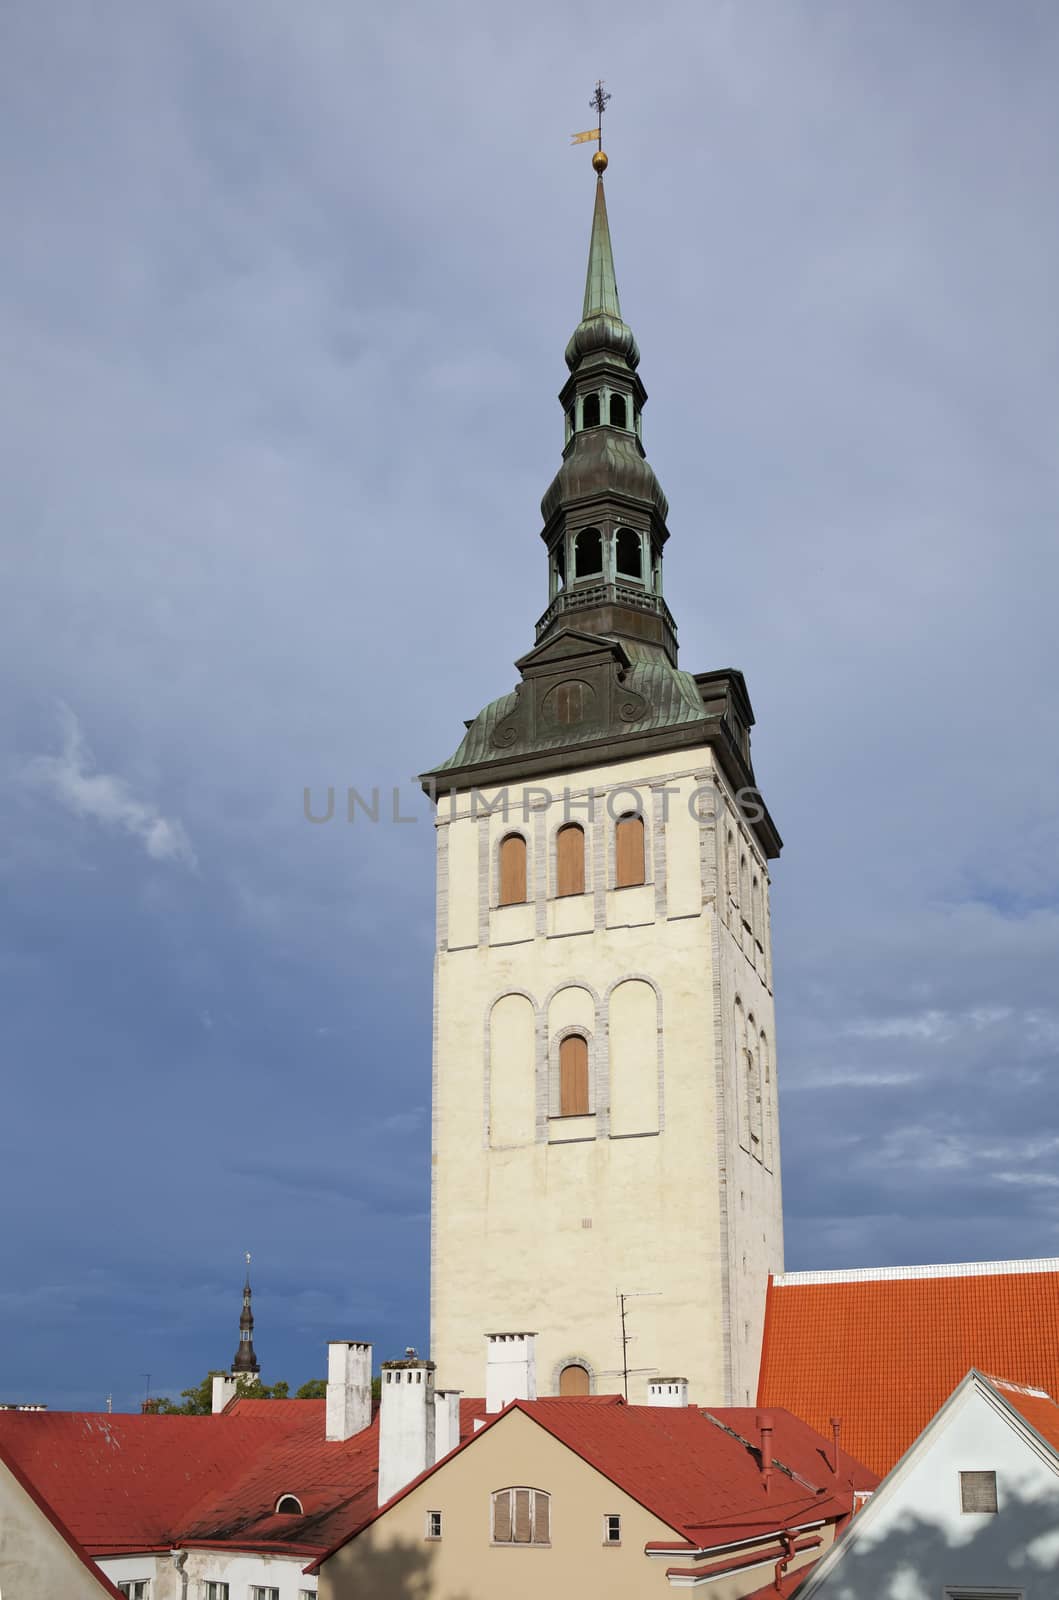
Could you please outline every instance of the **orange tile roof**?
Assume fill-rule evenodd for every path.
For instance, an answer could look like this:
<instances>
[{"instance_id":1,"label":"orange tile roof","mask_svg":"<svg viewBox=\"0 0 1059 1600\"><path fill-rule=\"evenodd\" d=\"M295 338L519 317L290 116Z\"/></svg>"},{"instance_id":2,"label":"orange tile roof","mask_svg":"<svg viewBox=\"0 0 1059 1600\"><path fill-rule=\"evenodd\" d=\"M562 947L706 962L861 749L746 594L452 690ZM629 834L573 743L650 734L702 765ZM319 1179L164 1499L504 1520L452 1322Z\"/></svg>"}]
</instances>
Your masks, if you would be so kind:
<instances>
[{"instance_id":1,"label":"orange tile roof","mask_svg":"<svg viewBox=\"0 0 1059 1600\"><path fill-rule=\"evenodd\" d=\"M831 1416L842 1417L842 1443L852 1454L882 1476L888 1472L971 1368L1002 1375L1011 1382L1059 1393L1059 1259L855 1271L785 1274L769 1282L757 1404L788 1408L826 1437Z\"/></svg>"},{"instance_id":2,"label":"orange tile roof","mask_svg":"<svg viewBox=\"0 0 1059 1600\"><path fill-rule=\"evenodd\" d=\"M988 1381L1004 1398L1054 1450L1059 1451L1059 1406L1048 1393L1022 1385L1016 1385L991 1376Z\"/></svg>"}]
</instances>

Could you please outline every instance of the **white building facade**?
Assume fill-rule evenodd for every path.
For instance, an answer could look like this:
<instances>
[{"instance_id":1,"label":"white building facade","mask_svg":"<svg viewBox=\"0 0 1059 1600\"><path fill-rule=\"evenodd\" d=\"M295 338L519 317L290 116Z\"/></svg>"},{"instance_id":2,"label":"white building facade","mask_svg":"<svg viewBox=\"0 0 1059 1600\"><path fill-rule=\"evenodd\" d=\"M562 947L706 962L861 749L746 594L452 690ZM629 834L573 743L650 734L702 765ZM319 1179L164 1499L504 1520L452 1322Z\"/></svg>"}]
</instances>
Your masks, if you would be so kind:
<instances>
[{"instance_id":1,"label":"white building facade","mask_svg":"<svg viewBox=\"0 0 1059 1600\"><path fill-rule=\"evenodd\" d=\"M986 1378L972 1370L798 1590L798 1600L1054 1600L1059 1588L1059 1405L1041 1391Z\"/></svg>"}]
</instances>

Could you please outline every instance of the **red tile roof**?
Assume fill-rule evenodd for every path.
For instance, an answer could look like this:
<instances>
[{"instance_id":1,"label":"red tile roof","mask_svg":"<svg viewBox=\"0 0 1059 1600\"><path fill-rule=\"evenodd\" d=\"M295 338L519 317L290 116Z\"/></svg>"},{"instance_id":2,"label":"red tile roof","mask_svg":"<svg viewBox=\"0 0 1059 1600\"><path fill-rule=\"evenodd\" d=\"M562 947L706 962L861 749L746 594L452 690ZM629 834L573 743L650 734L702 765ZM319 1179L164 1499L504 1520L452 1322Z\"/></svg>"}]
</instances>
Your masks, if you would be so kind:
<instances>
[{"instance_id":1,"label":"red tile roof","mask_svg":"<svg viewBox=\"0 0 1059 1600\"><path fill-rule=\"evenodd\" d=\"M78 1560L93 1576L101 1594L113 1600L122 1600L121 1593L111 1581L96 1565L80 1543L44 1496L0 1443L0 1464L7 1469L69 1547Z\"/></svg>"},{"instance_id":2,"label":"red tile roof","mask_svg":"<svg viewBox=\"0 0 1059 1600\"><path fill-rule=\"evenodd\" d=\"M377 1515L378 1420L342 1444L325 1442L325 1401L236 1401L217 1417L0 1412L0 1442L18 1469L54 1504L79 1541L95 1556L202 1545L281 1552L310 1561L346 1542ZM518 1402L485 1423L488 1427L518 1408L657 1515L678 1536L675 1555L755 1539L781 1528L841 1517L849 1511L853 1488L873 1488L875 1479L847 1456L833 1474L821 1439L793 1415L774 1411L774 1471L766 1494L756 1454L757 1427L754 1409L705 1411L689 1408L628 1407L617 1395ZM485 1416L483 1400L461 1401L461 1449L474 1442L474 1421ZM275 1504L286 1492L299 1497L302 1515L276 1515Z\"/></svg>"},{"instance_id":3,"label":"red tile roof","mask_svg":"<svg viewBox=\"0 0 1059 1600\"><path fill-rule=\"evenodd\" d=\"M0 1412L0 1446L59 1512L88 1551L95 1556L205 1544L315 1556L377 1510L378 1422L340 1444L325 1441L325 1400L262 1401L238 1399L222 1415L199 1417L49 1412L35 1413ZM275 1504L283 1492L298 1496L305 1515L275 1515ZM461 1402L461 1429L471 1431L474 1416L484 1414L483 1400Z\"/></svg>"},{"instance_id":4,"label":"red tile roof","mask_svg":"<svg viewBox=\"0 0 1059 1600\"><path fill-rule=\"evenodd\" d=\"M757 1403L786 1407L826 1436L831 1416L842 1417L842 1440L852 1453L881 1476L888 1472L971 1368L1003 1374L1009 1380L1059 1394L1059 1259L845 1272L794 1273L769 1281Z\"/></svg>"},{"instance_id":5,"label":"red tile roof","mask_svg":"<svg viewBox=\"0 0 1059 1600\"><path fill-rule=\"evenodd\" d=\"M659 1542L653 1550L691 1553L766 1537L772 1531L843 1518L851 1512L853 1489L874 1489L877 1478L843 1452L837 1474L829 1467L823 1441L793 1414L775 1410L772 1447L775 1469L766 1493L754 1441L758 1438L755 1408L714 1409L627 1406L618 1396L515 1401L485 1426L494 1427L516 1410L531 1418L681 1536L675 1543ZM409 1484L387 1504L395 1505L438 1468L432 1468ZM362 1529L353 1527L327 1551L328 1556ZM462 1441L460 1450L471 1448L484 1429Z\"/></svg>"}]
</instances>

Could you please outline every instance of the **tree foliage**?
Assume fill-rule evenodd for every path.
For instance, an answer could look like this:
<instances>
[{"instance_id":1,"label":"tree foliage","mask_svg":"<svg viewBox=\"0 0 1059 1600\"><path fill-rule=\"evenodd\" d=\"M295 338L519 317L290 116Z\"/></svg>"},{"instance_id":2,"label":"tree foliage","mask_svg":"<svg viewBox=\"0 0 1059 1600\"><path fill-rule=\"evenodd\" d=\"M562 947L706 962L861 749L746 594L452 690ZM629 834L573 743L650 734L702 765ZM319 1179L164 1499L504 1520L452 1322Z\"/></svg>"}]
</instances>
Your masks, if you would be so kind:
<instances>
[{"instance_id":1,"label":"tree foliage","mask_svg":"<svg viewBox=\"0 0 1059 1600\"><path fill-rule=\"evenodd\" d=\"M144 1409L156 1414L201 1415L212 1413L212 1391L213 1379L218 1373L210 1370L201 1382L181 1392L181 1404L168 1397L156 1397L146 1401ZM236 1393L239 1398L275 1400L286 1400L290 1393L289 1383L282 1380L267 1386L259 1378L242 1375L239 1379ZM325 1394L327 1381L316 1379L302 1385L295 1398L318 1398Z\"/></svg>"}]
</instances>

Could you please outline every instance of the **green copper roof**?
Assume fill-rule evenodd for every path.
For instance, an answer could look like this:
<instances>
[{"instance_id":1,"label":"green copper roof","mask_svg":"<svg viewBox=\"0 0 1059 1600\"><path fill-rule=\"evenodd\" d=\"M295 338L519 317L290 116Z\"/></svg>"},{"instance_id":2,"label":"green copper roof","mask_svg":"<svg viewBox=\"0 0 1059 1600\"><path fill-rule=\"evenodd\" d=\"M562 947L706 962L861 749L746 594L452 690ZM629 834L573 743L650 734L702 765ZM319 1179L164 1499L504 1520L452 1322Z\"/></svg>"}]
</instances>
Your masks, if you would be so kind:
<instances>
[{"instance_id":1,"label":"green copper roof","mask_svg":"<svg viewBox=\"0 0 1059 1600\"><path fill-rule=\"evenodd\" d=\"M621 312L616 280L603 180L600 175L597 182L582 319L586 320L602 312L621 320Z\"/></svg>"},{"instance_id":2,"label":"green copper roof","mask_svg":"<svg viewBox=\"0 0 1059 1600\"><path fill-rule=\"evenodd\" d=\"M623 721L619 732L623 736L677 727L691 723L711 721L693 676L671 666L666 659L629 641L622 641L632 663L623 680L624 688L643 699L643 715ZM518 693L512 692L488 704L471 723L458 750L433 770L441 772L505 758L584 744L587 737L584 725L540 731L533 737L506 738L499 734L500 725L518 709ZM600 729L598 736L614 730Z\"/></svg>"},{"instance_id":3,"label":"green copper roof","mask_svg":"<svg viewBox=\"0 0 1059 1600\"><path fill-rule=\"evenodd\" d=\"M585 355L609 357L635 370L641 357L634 335L621 316L603 181L599 176L597 182L582 319L571 337L566 350L566 361L571 371L576 371Z\"/></svg>"}]
</instances>

